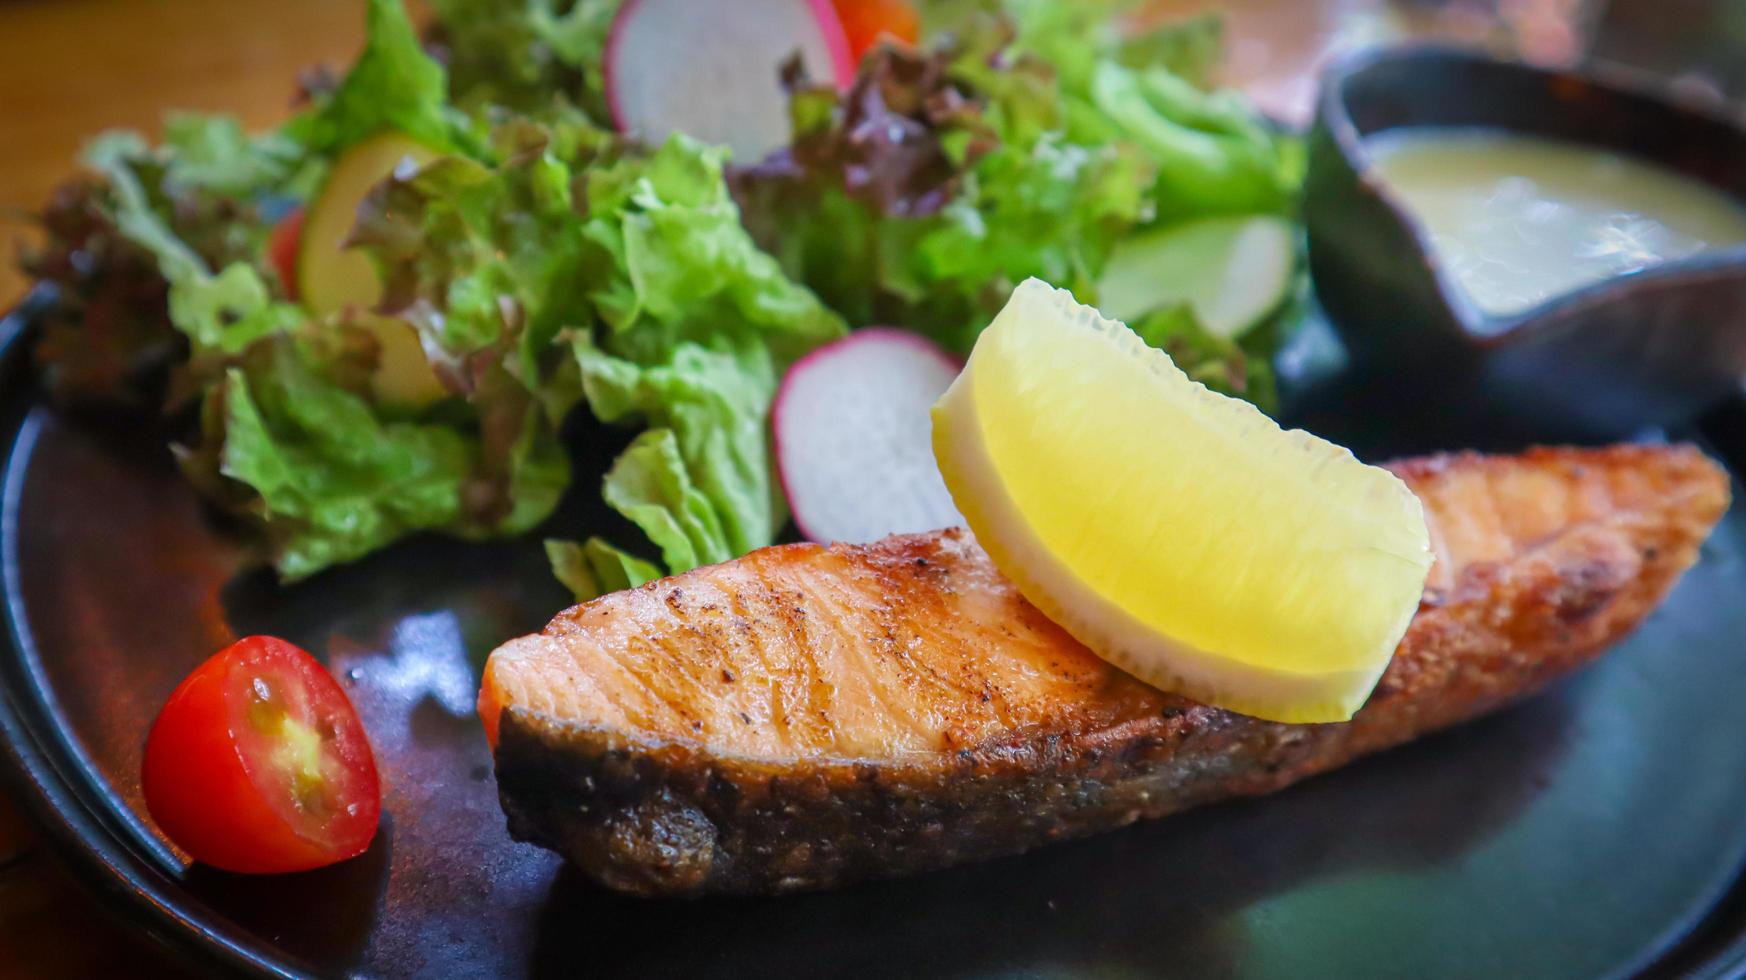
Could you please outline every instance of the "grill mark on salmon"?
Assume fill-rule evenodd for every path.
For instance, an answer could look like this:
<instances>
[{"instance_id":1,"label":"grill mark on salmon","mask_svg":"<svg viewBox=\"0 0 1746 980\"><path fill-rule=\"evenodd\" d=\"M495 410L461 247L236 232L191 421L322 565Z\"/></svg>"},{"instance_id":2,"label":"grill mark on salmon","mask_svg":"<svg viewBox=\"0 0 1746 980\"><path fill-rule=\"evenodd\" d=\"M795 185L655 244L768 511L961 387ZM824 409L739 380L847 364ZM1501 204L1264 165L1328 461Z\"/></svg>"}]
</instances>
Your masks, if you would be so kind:
<instances>
[{"instance_id":1,"label":"grill mark on salmon","mask_svg":"<svg viewBox=\"0 0 1746 980\"><path fill-rule=\"evenodd\" d=\"M783 892L914 872L1005 854L1234 796L1260 794L1523 698L1585 663L1643 620L1677 579L1728 505L1727 476L1693 448L1624 446L1598 450L1538 449L1519 456L1452 455L1400 462L1391 467L1424 502L1436 560L1417 614L1367 705L1347 724L1284 725L1233 714L1148 688L1097 658L1029 605L962 530L896 537L868 546L785 545L599 599L562 613L540 634L505 643L488 660L479 708L494 747L500 795L512 835L555 849L602 885L644 895Z\"/></svg>"}]
</instances>

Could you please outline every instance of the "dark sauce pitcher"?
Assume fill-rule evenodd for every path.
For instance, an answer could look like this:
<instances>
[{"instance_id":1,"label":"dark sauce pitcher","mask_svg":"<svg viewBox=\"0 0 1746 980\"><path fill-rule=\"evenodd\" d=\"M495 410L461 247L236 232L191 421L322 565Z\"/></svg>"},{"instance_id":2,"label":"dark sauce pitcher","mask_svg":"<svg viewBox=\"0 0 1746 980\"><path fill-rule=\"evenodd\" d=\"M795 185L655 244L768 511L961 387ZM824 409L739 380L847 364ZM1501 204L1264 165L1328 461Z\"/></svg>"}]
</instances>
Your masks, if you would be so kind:
<instances>
[{"instance_id":1,"label":"dark sauce pitcher","mask_svg":"<svg viewBox=\"0 0 1746 980\"><path fill-rule=\"evenodd\" d=\"M1645 159L1746 200L1746 130L1633 74L1542 69L1448 48L1409 47L1365 52L1333 66L1325 77L1312 137L1305 209L1311 268L1319 298L1361 372L1392 389L1399 401L1436 413L1464 413L1477 425L1502 426L1542 439L1609 439L1684 422L1740 386L1746 374L1746 246L1714 249L1572 290L1518 314L1500 317L1483 314L1442 266L1423 225L1389 192L1366 152L1367 137L1414 126L1488 128L1571 141Z\"/></svg>"}]
</instances>

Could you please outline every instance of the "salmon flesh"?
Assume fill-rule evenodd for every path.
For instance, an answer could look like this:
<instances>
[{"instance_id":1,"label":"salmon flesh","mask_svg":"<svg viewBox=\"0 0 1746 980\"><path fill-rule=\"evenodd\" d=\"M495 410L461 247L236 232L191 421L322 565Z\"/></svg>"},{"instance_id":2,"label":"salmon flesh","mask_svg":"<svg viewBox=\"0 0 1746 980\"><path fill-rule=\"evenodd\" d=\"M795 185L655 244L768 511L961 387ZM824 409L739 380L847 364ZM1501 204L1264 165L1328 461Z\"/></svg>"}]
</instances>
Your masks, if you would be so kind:
<instances>
[{"instance_id":1,"label":"salmon flesh","mask_svg":"<svg viewBox=\"0 0 1746 980\"><path fill-rule=\"evenodd\" d=\"M1517 456L1454 455L1404 461L1390 466L1423 501L1436 559L1417 613L1372 696L1350 723L1298 725L1261 721L1151 689L1099 659L1030 605L962 529L893 537L868 546L786 544L565 610L540 633L503 644L488 660L479 702L512 835L554 849L602 885L636 894L779 893L924 871L1093 833L1230 797L1261 794L1524 698L1591 659L1642 621L1690 564L1730 501L1726 474L1691 447L1621 446L1597 450L1539 449Z\"/></svg>"}]
</instances>

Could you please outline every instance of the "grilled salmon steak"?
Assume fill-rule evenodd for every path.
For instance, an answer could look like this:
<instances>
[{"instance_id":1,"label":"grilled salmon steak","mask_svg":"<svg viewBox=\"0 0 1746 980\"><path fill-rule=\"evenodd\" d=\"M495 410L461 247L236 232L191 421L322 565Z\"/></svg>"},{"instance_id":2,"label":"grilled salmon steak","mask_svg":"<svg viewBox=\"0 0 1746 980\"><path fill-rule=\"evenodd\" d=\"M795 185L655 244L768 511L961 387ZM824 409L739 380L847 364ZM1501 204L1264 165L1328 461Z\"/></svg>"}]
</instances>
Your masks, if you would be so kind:
<instances>
[{"instance_id":1,"label":"grilled salmon steak","mask_svg":"<svg viewBox=\"0 0 1746 980\"><path fill-rule=\"evenodd\" d=\"M789 892L942 867L1125 825L1223 798L1264 793L1520 699L1588 661L1643 620L1688 566L1729 501L1723 472L1692 447L1622 446L1597 450L1540 449L1518 456L1443 455L1390 466L1424 502L1436 559L1417 614L1367 705L1346 724L1274 724L1195 703L1145 686L1095 656L1028 604L962 529L895 537L867 546L781 545L596 600L561 613L542 633L510 641L490 655L479 701L512 834L556 850L604 886L644 895Z\"/></svg>"}]
</instances>

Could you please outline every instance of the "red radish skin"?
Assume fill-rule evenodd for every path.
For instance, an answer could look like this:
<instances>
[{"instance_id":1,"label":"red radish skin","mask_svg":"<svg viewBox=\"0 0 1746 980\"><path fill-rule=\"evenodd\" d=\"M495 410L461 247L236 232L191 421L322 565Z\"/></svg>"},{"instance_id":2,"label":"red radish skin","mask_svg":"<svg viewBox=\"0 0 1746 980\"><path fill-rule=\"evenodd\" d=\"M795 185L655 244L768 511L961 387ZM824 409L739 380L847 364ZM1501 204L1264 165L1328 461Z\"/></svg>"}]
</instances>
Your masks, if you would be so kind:
<instances>
[{"instance_id":1,"label":"red radish skin","mask_svg":"<svg viewBox=\"0 0 1746 980\"><path fill-rule=\"evenodd\" d=\"M895 533L924 531L963 525L932 459L930 408L961 370L963 362L924 338L902 330L872 326L811 352L787 370L772 408L773 439L779 479L798 530L810 540L865 543Z\"/></svg>"},{"instance_id":2,"label":"red radish skin","mask_svg":"<svg viewBox=\"0 0 1746 980\"><path fill-rule=\"evenodd\" d=\"M856 67L844 27L830 0L738 0L704 3L691 0L626 0L615 16L608 35L603 64L605 96L615 127L621 132L657 143L677 129L705 142L728 144L740 163L752 163L789 142L787 100L778 81L780 62L796 49L805 52L811 41L828 64L807 63L814 72L827 72L838 89L846 89L853 79ZM816 35L800 38L772 57L769 65L736 64L732 59L781 20L776 12L783 6L799 9ZM750 100L738 105L722 105L722 96L733 94L732 72L753 72L769 80L768 102ZM723 18L721 29L708 36L711 51L725 52L725 59L712 64L704 51L685 58L683 35L673 25L681 23L695 34L710 17ZM652 85L685 86L688 72L692 97L665 106L672 115L633 96ZM653 57L650 47L679 37L677 57L670 42L661 50L667 57ZM736 28L748 37L736 37Z\"/></svg>"}]
</instances>

